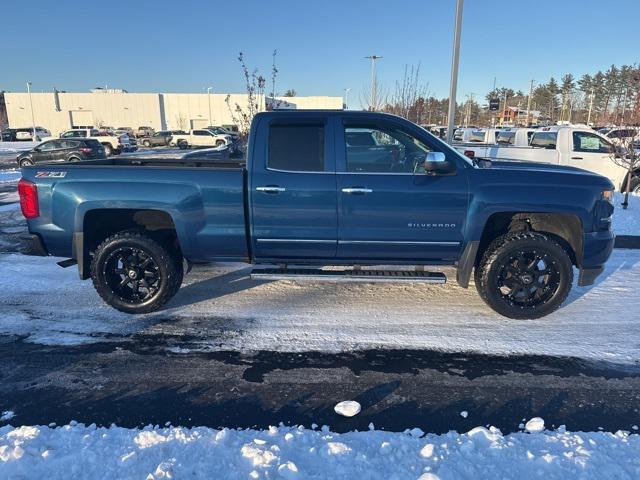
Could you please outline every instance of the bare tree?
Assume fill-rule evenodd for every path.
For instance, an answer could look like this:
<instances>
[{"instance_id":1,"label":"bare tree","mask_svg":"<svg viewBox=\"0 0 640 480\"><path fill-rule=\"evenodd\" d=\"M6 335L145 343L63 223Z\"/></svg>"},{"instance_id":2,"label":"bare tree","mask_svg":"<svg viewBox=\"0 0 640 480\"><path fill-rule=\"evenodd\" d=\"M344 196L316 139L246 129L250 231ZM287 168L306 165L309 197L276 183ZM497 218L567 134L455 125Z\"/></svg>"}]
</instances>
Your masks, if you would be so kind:
<instances>
[{"instance_id":1,"label":"bare tree","mask_svg":"<svg viewBox=\"0 0 640 480\"><path fill-rule=\"evenodd\" d=\"M233 121L238 127L244 141L247 138L251 123L255 115L261 110L262 106L265 102L264 93L266 83L266 79L258 73L258 68L250 70L246 64L244 56L240 51L238 58L242 71L245 83L247 100L245 105L241 105L237 102L233 102L230 94L224 99L226 103ZM275 82L278 71L275 63L276 49L273 53L272 76L272 85L275 90Z\"/></svg>"},{"instance_id":2,"label":"bare tree","mask_svg":"<svg viewBox=\"0 0 640 480\"><path fill-rule=\"evenodd\" d=\"M184 116L180 113L178 113L175 117L175 122L177 129L181 130L185 130L186 128L186 120Z\"/></svg>"},{"instance_id":3,"label":"bare tree","mask_svg":"<svg viewBox=\"0 0 640 480\"><path fill-rule=\"evenodd\" d=\"M624 199L622 205L623 209L627 209L628 205L629 192L640 192L640 155L634 147L635 136L621 138L619 146L616 147L616 152L611 155L611 158L614 163L626 169L627 173L625 180L622 186L624 194Z\"/></svg>"}]
</instances>

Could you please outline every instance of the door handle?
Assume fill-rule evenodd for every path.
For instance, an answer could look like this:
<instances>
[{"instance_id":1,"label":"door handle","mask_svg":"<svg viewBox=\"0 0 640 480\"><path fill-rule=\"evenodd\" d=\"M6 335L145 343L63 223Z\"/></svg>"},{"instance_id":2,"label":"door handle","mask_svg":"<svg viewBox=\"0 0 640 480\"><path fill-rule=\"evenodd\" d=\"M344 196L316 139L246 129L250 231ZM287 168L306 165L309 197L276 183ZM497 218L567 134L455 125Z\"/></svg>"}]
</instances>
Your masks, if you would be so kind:
<instances>
[{"instance_id":1,"label":"door handle","mask_svg":"<svg viewBox=\"0 0 640 480\"><path fill-rule=\"evenodd\" d=\"M361 187L351 187L347 188L343 188L341 191L344 193L351 194L363 194L372 193L373 191L372 189Z\"/></svg>"},{"instance_id":2,"label":"door handle","mask_svg":"<svg viewBox=\"0 0 640 480\"><path fill-rule=\"evenodd\" d=\"M570 158L573 160L581 160L584 158L579 156L575 156Z\"/></svg>"},{"instance_id":3,"label":"door handle","mask_svg":"<svg viewBox=\"0 0 640 480\"><path fill-rule=\"evenodd\" d=\"M280 193L286 191L286 189L282 187L276 186L259 186L261 187L256 187L256 191L257 191L269 194L275 194Z\"/></svg>"}]
</instances>

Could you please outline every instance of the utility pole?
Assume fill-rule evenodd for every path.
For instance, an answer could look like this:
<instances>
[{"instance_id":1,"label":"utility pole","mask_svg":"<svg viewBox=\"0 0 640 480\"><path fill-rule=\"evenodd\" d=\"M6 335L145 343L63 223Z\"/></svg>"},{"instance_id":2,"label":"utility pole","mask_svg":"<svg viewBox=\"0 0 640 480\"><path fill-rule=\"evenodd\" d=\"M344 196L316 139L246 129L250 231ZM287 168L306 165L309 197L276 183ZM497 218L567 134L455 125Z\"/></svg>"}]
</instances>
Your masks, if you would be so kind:
<instances>
[{"instance_id":1,"label":"utility pole","mask_svg":"<svg viewBox=\"0 0 640 480\"><path fill-rule=\"evenodd\" d=\"M383 58L383 56L371 55L364 58L371 60L371 93L370 91L371 99L370 110L375 111L377 107L377 92L376 69L376 61Z\"/></svg>"},{"instance_id":2,"label":"utility pole","mask_svg":"<svg viewBox=\"0 0 640 480\"><path fill-rule=\"evenodd\" d=\"M30 106L31 115L32 123L32 141L36 141L36 136L37 138L36 131L35 120L33 106L31 92L31 87L32 83L29 81L26 82Z\"/></svg>"},{"instance_id":3,"label":"utility pole","mask_svg":"<svg viewBox=\"0 0 640 480\"><path fill-rule=\"evenodd\" d=\"M465 111L465 126L468 126L471 122L471 116L473 100L475 93L474 94L473 92L466 95L467 99Z\"/></svg>"},{"instance_id":4,"label":"utility pole","mask_svg":"<svg viewBox=\"0 0 640 480\"><path fill-rule=\"evenodd\" d=\"M344 109L347 110L348 110L348 95L351 88L345 88L344 91L345 92L344 99Z\"/></svg>"},{"instance_id":5,"label":"utility pole","mask_svg":"<svg viewBox=\"0 0 640 480\"><path fill-rule=\"evenodd\" d=\"M625 124L625 117L627 98L627 94L628 88L625 87L623 101L622 114L621 125L624 126Z\"/></svg>"},{"instance_id":6,"label":"utility pole","mask_svg":"<svg viewBox=\"0 0 640 480\"><path fill-rule=\"evenodd\" d=\"M453 131L455 123L456 97L458 74L459 57L461 30L463 7L463 0L456 0L456 15L452 56L452 60L449 97L448 117L447 134L446 139L447 143L451 143L453 136Z\"/></svg>"},{"instance_id":7,"label":"utility pole","mask_svg":"<svg viewBox=\"0 0 640 480\"><path fill-rule=\"evenodd\" d=\"M591 121L591 117L593 104L595 93L594 87L592 87L588 112L587 125L590 125Z\"/></svg>"},{"instance_id":8,"label":"utility pole","mask_svg":"<svg viewBox=\"0 0 640 480\"><path fill-rule=\"evenodd\" d=\"M208 106L208 110L209 126L212 126L211 103L210 98L210 93L213 88L214 87L207 87Z\"/></svg>"},{"instance_id":9,"label":"utility pole","mask_svg":"<svg viewBox=\"0 0 640 480\"><path fill-rule=\"evenodd\" d=\"M502 120L501 125L504 125L505 115L506 117L507 101L507 90L505 87L504 92L504 102L502 116Z\"/></svg>"},{"instance_id":10,"label":"utility pole","mask_svg":"<svg viewBox=\"0 0 640 480\"><path fill-rule=\"evenodd\" d=\"M528 128L531 124L530 114L531 110L531 104L532 92L534 83L534 79L530 80L530 88L527 103L527 110L526 125Z\"/></svg>"}]
</instances>

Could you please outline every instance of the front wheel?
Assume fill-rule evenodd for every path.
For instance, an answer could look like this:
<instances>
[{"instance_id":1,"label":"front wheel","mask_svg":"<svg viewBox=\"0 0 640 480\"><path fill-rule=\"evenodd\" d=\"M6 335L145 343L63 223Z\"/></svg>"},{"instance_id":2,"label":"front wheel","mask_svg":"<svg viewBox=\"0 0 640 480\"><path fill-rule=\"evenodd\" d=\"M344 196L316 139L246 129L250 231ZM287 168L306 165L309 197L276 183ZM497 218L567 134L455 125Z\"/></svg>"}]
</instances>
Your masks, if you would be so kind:
<instances>
[{"instance_id":1,"label":"front wheel","mask_svg":"<svg viewBox=\"0 0 640 480\"><path fill-rule=\"evenodd\" d=\"M146 147L150 147L151 145L149 140L143 140L142 144Z\"/></svg>"},{"instance_id":2,"label":"front wheel","mask_svg":"<svg viewBox=\"0 0 640 480\"><path fill-rule=\"evenodd\" d=\"M34 162L30 159L25 159L20 162L20 167L33 166L34 164Z\"/></svg>"},{"instance_id":3,"label":"front wheel","mask_svg":"<svg viewBox=\"0 0 640 480\"><path fill-rule=\"evenodd\" d=\"M147 313L159 309L178 291L183 279L182 261L166 247L142 233L129 231L124 231L107 238L97 248L91 263L91 275L95 289L105 302L117 310L127 313Z\"/></svg>"},{"instance_id":4,"label":"front wheel","mask_svg":"<svg viewBox=\"0 0 640 480\"><path fill-rule=\"evenodd\" d=\"M178 149L184 150L188 148L188 143L185 141L179 141L177 144L177 146L180 148Z\"/></svg>"},{"instance_id":5,"label":"front wheel","mask_svg":"<svg viewBox=\"0 0 640 480\"><path fill-rule=\"evenodd\" d=\"M215 147L219 147L225 145L225 142L222 140L218 140L215 145L217 146Z\"/></svg>"},{"instance_id":6,"label":"front wheel","mask_svg":"<svg viewBox=\"0 0 640 480\"><path fill-rule=\"evenodd\" d=\"M496 312L507 317L517 319L533 319L545 316L559 308L566 298L571 288L573 280L572 262L566 250L551 237L537 232L518 232L504 235L495 239L487 249L475 271L475 285L482 299Z\"/></svg>"},{"instance_id":7,"label":"front wheel","mask_svg":"<svg viewBox=\"0 0 640 480\"><path fill-rule=\"evenodd\" d=\"M109 144L103 144L105 155L107 157L111 156L113 153L113 149L111 145Z\"/></svg>"}]
</instances>

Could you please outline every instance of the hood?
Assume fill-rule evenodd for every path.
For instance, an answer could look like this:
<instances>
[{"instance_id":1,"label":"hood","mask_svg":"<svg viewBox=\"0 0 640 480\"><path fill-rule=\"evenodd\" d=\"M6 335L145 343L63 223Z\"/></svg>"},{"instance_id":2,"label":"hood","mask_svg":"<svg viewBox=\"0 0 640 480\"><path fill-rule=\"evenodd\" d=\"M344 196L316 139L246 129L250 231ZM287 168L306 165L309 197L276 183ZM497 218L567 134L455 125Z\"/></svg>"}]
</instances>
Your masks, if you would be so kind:
<instances>
[{"instance_id":1,"label":"hood","mask_svg":"<svg viewBox=\"0 0 640 480\"><path fill-rule=\"evenodd\" d=\"M495 171L498 175L500 171L505 174L509 173L518 178L522 175L528 175L530 181L541 181L548 176L552 176L555 180L559 177L565 177L563 181L570 184L592 185L607 188L613 188L613 183L607 178L596 173L575 167L570 166L535 162L513 161L492 161L489 165L479 168L480 172L484 171L486 172Z\"/></svg>"}]
</instances>

